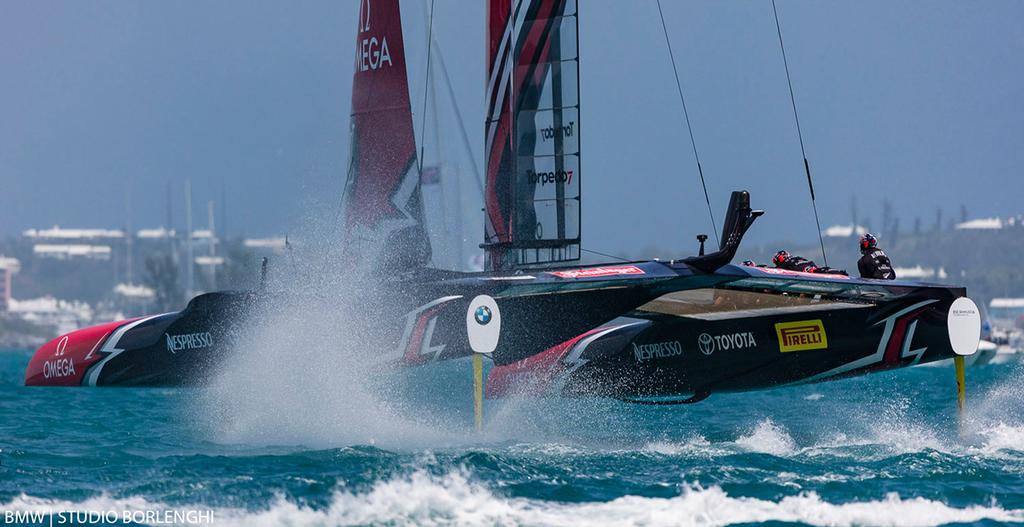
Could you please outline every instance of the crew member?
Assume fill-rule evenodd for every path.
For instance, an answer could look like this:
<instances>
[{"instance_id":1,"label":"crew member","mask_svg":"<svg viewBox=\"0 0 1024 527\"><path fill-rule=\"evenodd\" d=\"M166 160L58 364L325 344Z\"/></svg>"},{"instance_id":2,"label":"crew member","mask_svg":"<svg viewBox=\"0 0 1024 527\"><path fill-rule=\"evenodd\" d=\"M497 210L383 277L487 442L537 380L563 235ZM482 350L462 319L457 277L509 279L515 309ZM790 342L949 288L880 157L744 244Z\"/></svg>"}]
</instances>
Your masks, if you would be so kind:
<instances>
[{"instance_id":1,"label":"crew member","mask_svg":"<svg viewBox=\"0 0 1024 527\"><path fill-rule=\"evenodd\" d=\"M805 272L810 273L816 272L818 268L814 262L803 257L790 255L787 250L779 250L773 258L773 262L777 268L793 271Z\"/></svg>"},{"instance_id":2,"label":"crew member","mask_svg":"<svg viewBox=\"0 0 1024 527\"><path fill-rule=\"evenodd\" d=\"M773 258L773 262L776 268L808 273L847 275L846 270L835 269L825 266L819 267L812 261L802 257L790 255L786 250L779 250Z\"/></svg>"},{"instance_id":3,"label":"crew member","mask_svg":"<svg viewBox=\"0 0 1024 527\"><path fill-rule=\"evenodd\" d=\"M858 266L861 277L867 278L893 280L897 277L888 257L882 250L877 247L877 238L870 233L866 233L860 237L859 243L860 249L862 255L858 262Z\"/></svg>"}]
</instances>

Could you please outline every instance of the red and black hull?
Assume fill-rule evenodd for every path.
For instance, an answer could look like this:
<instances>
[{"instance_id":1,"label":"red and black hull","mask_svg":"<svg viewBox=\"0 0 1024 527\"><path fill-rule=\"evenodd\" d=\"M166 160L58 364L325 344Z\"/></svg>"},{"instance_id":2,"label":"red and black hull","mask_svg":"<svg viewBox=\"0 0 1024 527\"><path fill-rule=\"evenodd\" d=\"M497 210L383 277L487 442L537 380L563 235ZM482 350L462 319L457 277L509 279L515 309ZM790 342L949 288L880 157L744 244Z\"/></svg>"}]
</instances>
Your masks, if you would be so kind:
<instances>
[{"instance_id":1,"label":"red and black hull","mask_svg":"<svg viewBox=\"0 0 1024 527\"><path fill-rule=\"evenodd\" d=\"M473 311L482 298L494 301L494 349L482 350L493 362L486 388L490 398L512 395L600 396L647 402L673 402L703 397L714 392L753 390L794 383L818 381L953 357L947 324L951 302L965 295L963 288L816 276L728 266L708 275L681 263L640 262L635 264L537 272L532 275L425 273L411 280L385 285L364 300L353 299L371 329L367 349L389 350L371 357L387 367L411 367L468 356L476 349ZM252 293L214 293L197 297L181 312L119 322L76 331L40 347L26 371L26 385L152 386L205 384L233 354L244 353L240 338L273 309L290 304L289 295Z\"/></svg>"}]
</instances>

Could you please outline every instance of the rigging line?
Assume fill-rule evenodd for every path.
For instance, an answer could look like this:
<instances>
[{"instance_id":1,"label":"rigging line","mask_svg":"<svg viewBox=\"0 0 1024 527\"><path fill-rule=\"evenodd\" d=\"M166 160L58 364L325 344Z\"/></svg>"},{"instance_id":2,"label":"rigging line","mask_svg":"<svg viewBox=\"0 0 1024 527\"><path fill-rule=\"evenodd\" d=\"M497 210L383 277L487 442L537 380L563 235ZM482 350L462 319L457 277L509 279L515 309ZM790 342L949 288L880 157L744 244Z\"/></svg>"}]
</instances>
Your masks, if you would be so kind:
<instances>
[{"instance_id":1,"label":"rigging line","mask_svg":"<svg viewBox=\"0 0 1024 527\"><path fill-rule=\"evenodd\" d=\"M605 253L588 249L582 248L581 247L581 251L590 253L611 258L626 262L634 261L633 260Z\"/></svg>"},{"instance_id":2,"label":"rigging line","mask_svg":"<svg viewBox=\"0 0 1024 527\"><path fill-rule=\"evenodd\" d=\"M458 123L463 145L470 160L474 176L474 181L480 193L482 199L484 195L484 189L473 148L472 149L465 125L446 65L439 44L435 39L434 44L437 50L438 59L438 65L442 73L450 100Z\"/></svg>"},{"instance_id":3,"label":"rigging line","mask_svg":"<svg viewBox=\"0 0 1024 527\"><path fill-rule=\"evenodd\" d=\"M418 161L420 174L422 175L423 162L425 143L425 126L427 110L427 97L430 83L429 78L432 52L431 48L432 36L432 24L434 12L434 0L431 0L428 27L426 70L424 78L424 88L421 123L421 135L420 133L421 145L420 156Z\"/></svg>"},{"instance_id":4,"label":"rigging line","mask_svg":"<svg viewBox=\"0 0 1024 527\"><path fill-rule=\"evenodd\" d=\"M349 190L349 185L351 177L351 161L345 175L342 192L341 199L336 205L334 222L332 226L342 232L343 229L341 220L344 213L346 200Z\"/></svg>"},{"instance_id":5,"label":"rigging line","mask_svg":"<svg viewBox=\"0 0 1024 527\"><path fill-rule=\"evenodd\" d=\"M709 215L712 223L713 231L717 243L721 244L718 234L717 227L714 217L712 208L696 145L695 140L687 110L675 59L662 9L660 0L657 0L657 5L669 54L672 65L678 92L682 107L686 124L698 169L699 174L708 209Z\"/></svg>"},{"instance_id":6,"label":"rigging line","mask_svg":"<svg viewBox=\"0 0 1024 527\"><path fill-rule=\"evenodd\" d=\"M772 0L773 13L785 69L797 131L802 156L816 224L820 247L824 264L828 266L827 256L825 250L818 212L816 206L816 201L812 178L809 167L809 163L807 158L795 100L795 97L783 41L775 0Z\"/></svg>"}]
</instances>

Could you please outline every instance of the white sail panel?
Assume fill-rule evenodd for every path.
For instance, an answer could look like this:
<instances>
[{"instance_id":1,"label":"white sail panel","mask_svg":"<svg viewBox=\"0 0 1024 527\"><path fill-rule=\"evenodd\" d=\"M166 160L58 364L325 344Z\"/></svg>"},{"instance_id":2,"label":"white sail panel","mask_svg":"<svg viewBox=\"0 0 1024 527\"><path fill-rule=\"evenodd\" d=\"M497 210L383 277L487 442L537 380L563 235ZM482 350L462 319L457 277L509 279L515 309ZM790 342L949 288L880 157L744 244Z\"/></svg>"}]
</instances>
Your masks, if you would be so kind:
<instances>
[{"instance_id":1,"label":"white sail panel","mask_svg":"<svg viewBox=\"0 0 1024 527\"><path fill-rule=\"evenodd\" d=\"M579 222L579 200L577 199L563 201L554 199L545 200L531 200L521 203L525 207L531 207L536 220L533 239L539 241L551 241L578 238L580 233Z\"/></svg>"},{"instance_id":2,"label":"white sail panel","mask_svg":"<svg viewBox=\"0 0 1024 527\"><path fill-rule=\"evenodd\" d=\"M527 202L533 200L555 200L559 199L576 200L580 199L580 181L579 158L575 156L566 156L561 158L561 162L554 156L524 158L517 166L524 172L519 175L533 190L532 194L523 196L522 201Z\"/></svg>"},{"instance_id":3,"label":"white sail panel","mask_svg":"<svg viewBox=\"0 0 1024 527\"><path fill-rule=\"evenodd\" d=\"M520 157L532 155L537 156L572 155L579 154L579 112L576 107L561 109L556 116L556 110L544 110L520 113L517 120L517 143L520 147L518 153ZM561 121L556 124L556 117Z\"/></svg>"}]
</instances>

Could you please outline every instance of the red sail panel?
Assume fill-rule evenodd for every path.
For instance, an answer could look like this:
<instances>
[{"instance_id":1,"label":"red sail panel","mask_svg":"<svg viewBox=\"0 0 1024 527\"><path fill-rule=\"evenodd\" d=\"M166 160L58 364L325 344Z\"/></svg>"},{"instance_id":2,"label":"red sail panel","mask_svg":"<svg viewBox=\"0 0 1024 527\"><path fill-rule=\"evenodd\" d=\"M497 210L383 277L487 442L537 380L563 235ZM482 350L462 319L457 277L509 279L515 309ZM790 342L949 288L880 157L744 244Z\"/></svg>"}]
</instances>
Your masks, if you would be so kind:
<instances>
[{"instance_id":1,"label":"red sail panel","mask_svg":"<svg viewBox=\"0 0 1024 527\"><path fill-rule=\"evenodd\" d=\"M511 141L512 126L511 99L511 64L512 0L489 0L487 14L488 65L487 70L487 110L485 132L486 177L485 204L486 215L485 234L485 244L496 245L506 244L511 241L510 228L513 175ZM504 267L500 261L502 251L488 250L489 265L493 268Z\"/></svg>"},{"instance_id":2,"label":"red sail panel","mask_svg":"<svg viewBox=\"0 0 1024 527\"><path fill-rule=\"evenodd\" d=\"M382 272L391 272L396 267L422 266L430 259L429 243L424 229L419 180L416 167L416 152L400 13L398 0L361 0L358 24L352 97L350 165L344 200L344 245L346 257L354 262L375 267Z\"/></svg>"}]
</instances>

